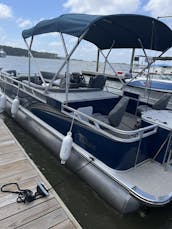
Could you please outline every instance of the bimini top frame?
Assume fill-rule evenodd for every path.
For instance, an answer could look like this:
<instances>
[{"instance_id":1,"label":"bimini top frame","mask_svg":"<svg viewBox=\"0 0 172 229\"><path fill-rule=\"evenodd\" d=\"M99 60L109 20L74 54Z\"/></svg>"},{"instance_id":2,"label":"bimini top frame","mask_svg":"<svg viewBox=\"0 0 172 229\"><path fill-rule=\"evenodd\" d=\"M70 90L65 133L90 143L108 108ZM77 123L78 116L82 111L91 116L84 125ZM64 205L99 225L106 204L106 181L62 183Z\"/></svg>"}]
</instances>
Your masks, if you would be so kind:
<instances>
[{"instance_id":1,"label":"bimini top frame","mask_svg":"<svg viewBox=\"0 0 172 229\"><path fill-rule=\"evenodd\" d=\"M49 84L46 89L47 90L51 87L54 81L62 70L66 64L67 65L66 76L66 94L68 94L68 85L69 79L68 75L69 71L69 61L71 56L76 49L80 43L82 39L89 41L97 46L103 56L102 50L106 49L121 48L138 48L155 50L160 51L163 53L167 50L172 46L172 31L167 25L160 21L151 17L141 15L123 14L103 16L97 15L75 14L67 14L56 18L39 22L38 24L30 29L23 31L22 35L26 43L29 53L32 58L31 49L34 35L36 35L54 32L60 32L63 43L64 49L66 54L66 58L62 65L54 76ZM78 39L73 49L68 53L65 46L63 37L62 33L78 37ZM31 37L30 46L25 39ZM40 73L41 78L44 84L45 82L43 78ZM105 56L105 61L109 64L106 57ZM66 101L68 101L67 96L66 97Z\"/></svg>"},{"instance_id":2,"label":"bimini top frame","mask_svg":"<svg viewBox=\"0 0 172 229\"><path fill-rule=\"evenodd\" d=\"M39 22L38 24L30 29L23 31L22 35L24 39L35 36L36 35L53 32L58 32L71 35L79 38L84 32L85 34L84 39L96 45L100 49L109 49L115 40L113 48L141 48L140 43L141 39L144 49L148 49L160 51L164 51L172 46L172 31L167 25L160 21L151 17L141 15L123 14L112 15L102 16L98 15L76 14L67 14L56 18Z\"/></svg>"}]
</instances>

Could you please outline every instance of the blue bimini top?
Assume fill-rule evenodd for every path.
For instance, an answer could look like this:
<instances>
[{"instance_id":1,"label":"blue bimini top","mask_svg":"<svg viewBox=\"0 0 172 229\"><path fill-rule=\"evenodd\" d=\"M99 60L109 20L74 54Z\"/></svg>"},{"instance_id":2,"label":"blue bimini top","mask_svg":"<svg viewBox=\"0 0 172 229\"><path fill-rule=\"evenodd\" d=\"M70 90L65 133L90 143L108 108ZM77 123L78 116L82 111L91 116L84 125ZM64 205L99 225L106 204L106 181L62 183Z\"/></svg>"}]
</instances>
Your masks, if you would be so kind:
<instances>
[{"instance_id":1,"label":"blue bimini top","mask_svg":"<svg viewBox=\"0 0 172 229\"><path fill-rule=\"evenodd\" d=\"M98 48L102 49L109 49L114 43L113 48L143 48L147 49L160 51L164 51L168 49L172 46L172 31L167 25L160 21L154 18L146 16L130 14L104 15L71 14L70 14L66 14L53 19L43 20L33 27L27 30L23 31L22 35L24 39L37 35L42 34L53 32L59 32L77 37L80 37L84 32L86 33L83 39L95 44Z\"/></svg>"}]
</instances>

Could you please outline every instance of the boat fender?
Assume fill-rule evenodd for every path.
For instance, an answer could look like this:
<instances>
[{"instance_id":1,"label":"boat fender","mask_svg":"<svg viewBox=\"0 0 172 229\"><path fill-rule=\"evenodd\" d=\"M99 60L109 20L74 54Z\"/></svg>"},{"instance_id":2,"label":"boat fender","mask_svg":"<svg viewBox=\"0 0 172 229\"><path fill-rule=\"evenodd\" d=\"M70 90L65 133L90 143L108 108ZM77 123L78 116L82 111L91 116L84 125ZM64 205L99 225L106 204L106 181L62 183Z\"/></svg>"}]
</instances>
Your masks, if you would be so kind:
<instances>
[{"instance_id":1,"label":"boat fender","mask_svg":"<svg viewBox=\"0 0 172 229\"><path fill-rule=\"evenodd\" d=\"M3 93L0 98L0 113L4 111L6 107L6 102L7 98L6 100L6 95Z\"/></svg>"},{"instance_id":2,"label":"boat fender","mask_svg":"<svg viewBox=\"0 0 172 229\"><path fill-rule=\"evenodd\" d=\"M72 137L72 133L70 132L69 131L65 137L64 137L61 145L60 154L61 164L65 164L69 157L70 157L71 153L73 140Z\"/></svg>"},{"instance_id":3,"label":"boat fender","mask_svg":"<svg viewBox=\"0 0 172 229\"><path fill-rule=\"evenodd\" d=\"M16 98L13 100L11 108L11 114L13 118L15 117L19 108L19 100L17 95Z\"/></svg>"}]
</instances>

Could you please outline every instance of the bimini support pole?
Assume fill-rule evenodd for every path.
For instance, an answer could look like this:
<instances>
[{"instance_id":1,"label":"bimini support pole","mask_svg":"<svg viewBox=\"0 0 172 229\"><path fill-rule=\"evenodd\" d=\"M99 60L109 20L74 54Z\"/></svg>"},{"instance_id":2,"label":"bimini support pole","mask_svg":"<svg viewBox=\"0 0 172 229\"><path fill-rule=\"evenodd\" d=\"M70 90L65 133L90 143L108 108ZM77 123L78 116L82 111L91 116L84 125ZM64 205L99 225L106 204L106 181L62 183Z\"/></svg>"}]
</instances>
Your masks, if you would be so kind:
<instances>
[{"instance_id":1,"label":"bimini support pole","mask_svg":"<svg viewBox=\"0 0 172 229\"><path fill-rule=\"evenodd\" d=\"M133 48L132 51L131 59L130 66L130 70L129 71L132 76L133 66L135 53L135 48Z\"/></svg>"},{"instance_id":2,"label":"bimini support pole","mask_svg":"<svg viewBox=\"0 0 172 229\"><path fill-rule=\"evenodd\" d=\"M32 44L33 40L33 37L30 44L30 47L28 44L25 38L24 41L27 47L29 55L29 57L34 59L33 55L31 51ZM39 74L40 77L43 83L46 84L46 83L38 67L37 67ZM37 66L37 65L36 64L36 66Z\"/></svg>"},{"instance_id":3,"label":"bimini support pole","mask_svg":"<svg viewBox=\"0 0 172 229\"><path fill-rule=\"evenodd\" d=\"M70 81L69 77L70 79L69 70L69 60L68 58L66 65L66 70L65 77L66 75L65 88L66 86L65 90L66 94L65 92L66 96L66 104L68 104L68 98L69 84L69 79ZM65 42L64 38L62 33L60 33L60 35L64 49L66 58L67 58L68 54L67 48Z\"/></svg>"},{"instance_id":4,"label":"bimini support pole","mask_svg":"<svg viewBox=\"0 0 172 229\"><path fill-rule=\"evenodd\" d=\"M28 64L28 78L29 84L30 86L31 78L31 57L29 51L28 52L28 57L29 55ZM33 37L32 35L31 40L29 47L29 50L31 50L32 45L33 41Z\"/></svg>"},{"instance_id":5,"label":"bimini support pole","mask_svg":"<svg viewBox=\"0 0 172 229\"><path fill-rule=\"evenodd\" d=\"M145 91L145 95L146 97L148 87L150 84L150 67L152 64L148 57L143 45L143 44L140 38L138 40L141 46L147 61L148 65L147 71L148 70L146 78L146 84Z\"/></svg>"},{"instance_id":6,"label":"bimini support pole","mask_svg":"<svg viewBox=\"0 0 172 229\"><path fill-rule=\"evenodd\" d=\"M101 50L97 49L97 55L96 68L96 72L100 71L99 70L99 63L100 51Z\"/></svg>"},{"instance_id":7,"label":"bimini support pole","mask_svg":"<svg viewBox=\"0 0 172 229\"><path fill-rule=\"evenodd\" d=\"M106 56L105 57L104 67L103 74L105 74L106 69L106 65L108 58L115 43L114 39L112 43L112 44Z\"/></svg>"},{"instance_id":8,"label":"bimini support pole","mask_svg":"<svg viewBox=\"0 0 172 229\"><path fill-rule=\"evenodd\" d=\"M52 87L52 85L54 81L54 79L55 81L57 77L64 67L69 60L72 55L76 49L79 45L81 41L84 37L88 31L90 29L88 28L89 29L85 30L83 34L78 38L77 42L71 51L65 59L61 66L57 72L54 76L45 90L47 92L50 87Z\"/></svg>"},{"instance_id":9,"label":"bimini support pole","mask_svg":"<svg viewBox=\"0 0 172 229\"><path fill-rule=\"evenodd\" d=\"M108 60L108 58L106 61L114 73L118 78L123 86L124 84L124 82L119 78L121 77L118 77L116 72L111 64ZM105 59L106 57L102 51L101 49L100 52Z\"/></svg>"}]
</instances>

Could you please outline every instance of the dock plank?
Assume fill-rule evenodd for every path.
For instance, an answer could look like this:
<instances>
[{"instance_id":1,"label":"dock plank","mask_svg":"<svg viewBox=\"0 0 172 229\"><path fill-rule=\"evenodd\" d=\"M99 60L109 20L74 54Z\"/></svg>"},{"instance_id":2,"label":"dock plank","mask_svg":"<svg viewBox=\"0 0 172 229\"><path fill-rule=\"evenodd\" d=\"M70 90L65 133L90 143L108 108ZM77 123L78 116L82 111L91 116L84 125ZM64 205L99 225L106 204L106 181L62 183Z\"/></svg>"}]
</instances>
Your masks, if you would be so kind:
<instances>
[{"instance_id":1,"label":"dock plank","mask_svg":"<svg viewBox=\"0 0 172 229\"><path fill-rule=\"evenodd\" d=\"M44 228L46 229L51 227L55 224L59 224L68 218L67 217L67 216L62 208L58 208L60 209L57 209L31 222L22 226L17 227L17 228L22 229L36 229L40 228L44 229Z\"/></svg>"},{"instance_id":2,"label":"dock plank","mask_svg":"<svg viewBox=\"0 0 172 229\"><path fill-rule=\"evenodd\" d=\"M6 153L12 152L18 150L19 150L19 146L15 144L15 141L13 140L8 140L10 141L0 142L0 155Z\"/></svg>"},{"instance_id":3,"label":"dock plank","mask_svg":"<svg viewBox=\"0 0 172 229\"><path fill-rule=\"evenodd\" d=\"M16 203L16 197L14 195L10 194L10 195L5 197L4 205L1 208L0 206L0 225L2 225L4 224L1 224L2 220L7 218L8 219L9 217L14 215L15 216L20 213L24 211L34 207L34 206L39 205L39 204L45 202L46 204L46 201L52 199L53 197L51 194L49 197L42 199L44 198L41 198L37 200L30 203L22 204L24 203ZM57 205L59 204L57 203L56 203ZM10 221L9 222L10 224Z\"/></svg>"},{"instance_id":4,"label":"dock plank","mask_svg":"<svg viewBox=\"0 0 172 229\"><path fill-rule=\"evenodd\" d=\"M20 227L33 221L45 216L46 215L52 212L60 207L60 205L57 205L55 199L53 198L38 204L19 212L20 213L11 216L7 218L1 220L0 222L1 226L3 223L4 228L8 227L13 228Z\"/></svg>"},{"instance_id":5,"label":"dock plank","mask_svg":"<svg viewBox=\"0 0 172 229\"><path fill-rule=\"evenodd\" d=\"M8 177L14 174L15 174L29 170L33 169L32 166L27 159L23 159L25 160L20 160L13 162L7 163L9 164L4 164L0 166L0 179L6 177Z\"/></svg>"},{"instance_id":6,"label":"dock plank","mask_svg":"<svg viewBox=\"0 0 172 229\"><path fill-rule=\"evenodd\" d=\"M1 154L0 159L0 165L7 164L11 162L15 162L16 161L25 159L27 157L23 154L22 154L21 150L17 150L15 151L3 154Z\"/></svg>"},{"instance_id":7,"label":"dock plank","mask_svg":"<svg viewBox=\"0 0 172 229\"><path fill-rule=\"evenodd\" d=\"M71 222L71 221L67 219L68 220L66 220L59 224L55 225L52 227L49 228L53 229L74 229L75 227Z\"/></svg>"},{"instance_id":8,"label":"dock plank","mask_svg":"<svg viewBox=\"0 0 172 229\"><path fill-rule=\"evenodd\" d=\"M16 203L17 194L0 192L0 228L29 228L35 229L39 228L43 229L51 228L68 229L81 228L78 223L66 207L63 202L57 194L52 188L48 197L41 198L34 201L30 203ZM22 189L29 189L35 192L36 188L38 182L43 182L48 189L52 186L49 183L33 162L29 157L10 131L6 126L0 118L0 186L9 183L17 182ZM14 191L16 187L11 185L9 188Z\"/></svg>"},{"instance_id":9,"label":"dock plank","mask_svg":"<svg viewBox=\"0 0 172 229\"><path fill-rule=\"evenodd\" d=\"M5 177L0 179L0 185L2 186L4 184L14 182L14 181L18 183L19 185L23 183L22 182L28 179L35 179L36 176L38 176L37 172L35 170L31 169L32 170L22 171L19 173L15 174L11 174L11 176Z\"/></svg>"}]
</instances>

